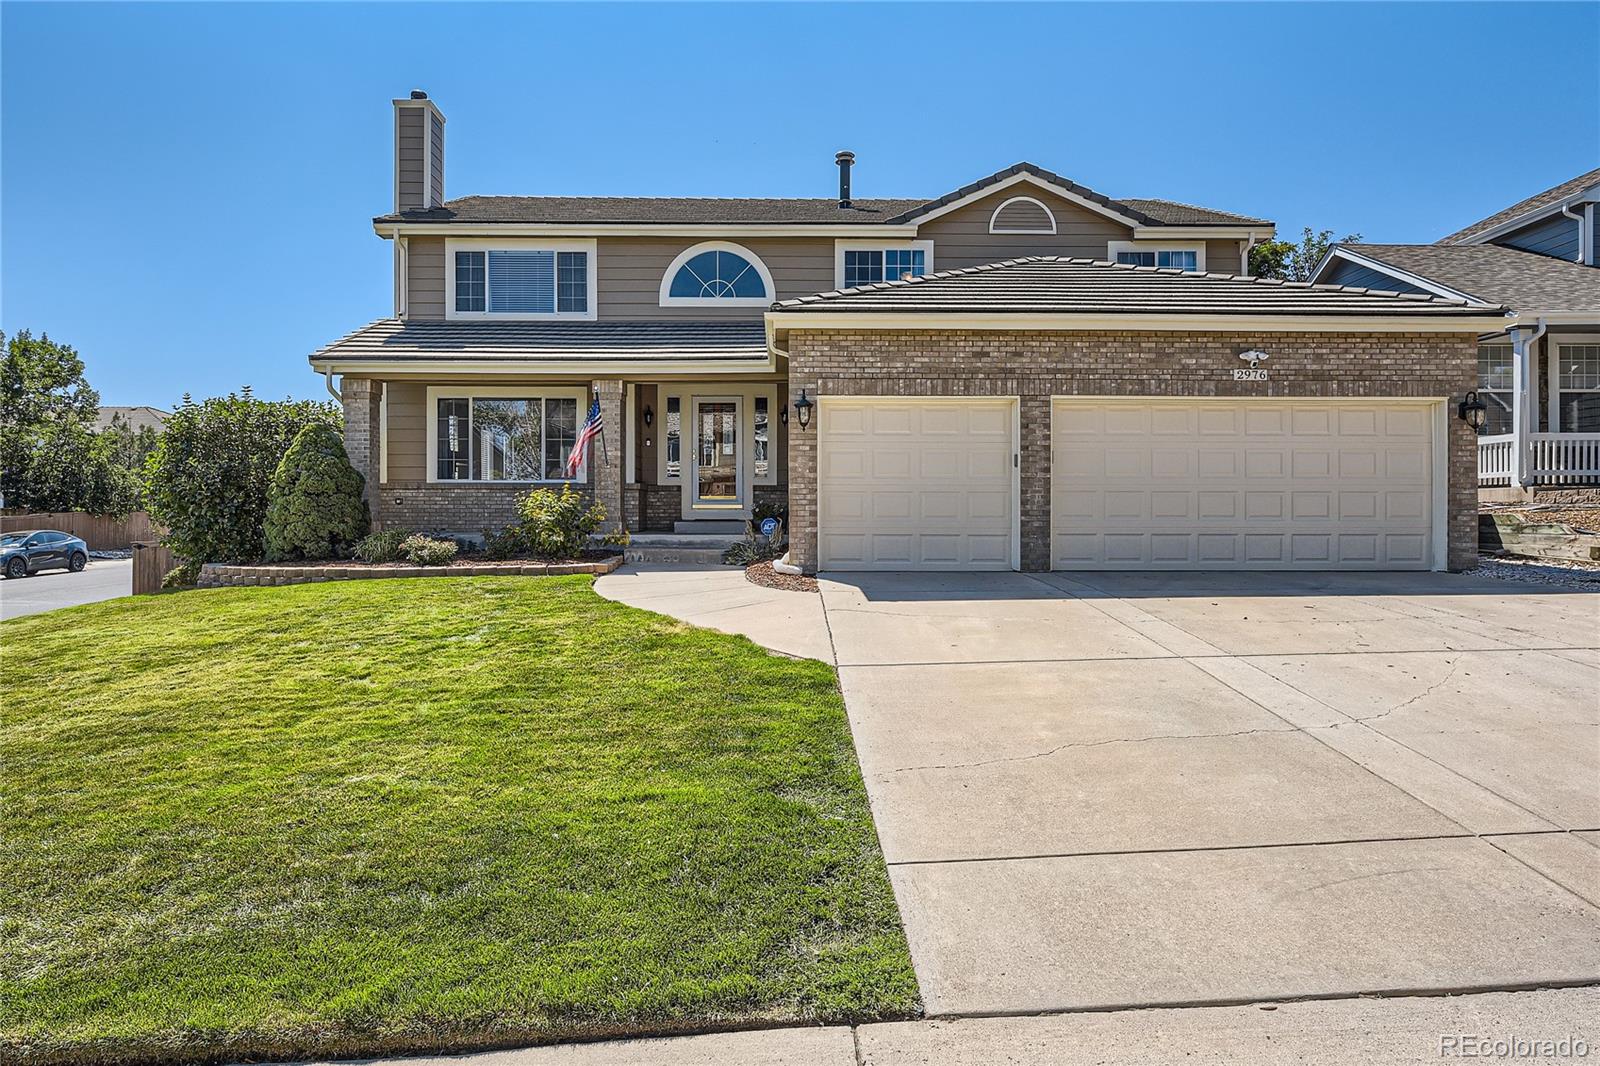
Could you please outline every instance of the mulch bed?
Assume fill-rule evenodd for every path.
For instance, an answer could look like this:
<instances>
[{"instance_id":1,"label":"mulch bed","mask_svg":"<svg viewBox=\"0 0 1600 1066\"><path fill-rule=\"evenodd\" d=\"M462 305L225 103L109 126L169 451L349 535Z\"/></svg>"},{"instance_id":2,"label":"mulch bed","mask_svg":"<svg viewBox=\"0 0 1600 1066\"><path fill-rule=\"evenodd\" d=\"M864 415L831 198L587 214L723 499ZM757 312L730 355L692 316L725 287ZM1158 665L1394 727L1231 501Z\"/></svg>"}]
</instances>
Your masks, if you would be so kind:
<instances>
[{"instance_id":1,"label":"mulch bed","mask_svg":"<svg viewBox=\"0 0 1600 1066\"><path fill-rule=\"evenodd\" d=\"M761 586L785 591L818 593L818 584L814 577L777 573L769 560L746 567L745 574L748 581Z\"/></svg>"}]
</instances>

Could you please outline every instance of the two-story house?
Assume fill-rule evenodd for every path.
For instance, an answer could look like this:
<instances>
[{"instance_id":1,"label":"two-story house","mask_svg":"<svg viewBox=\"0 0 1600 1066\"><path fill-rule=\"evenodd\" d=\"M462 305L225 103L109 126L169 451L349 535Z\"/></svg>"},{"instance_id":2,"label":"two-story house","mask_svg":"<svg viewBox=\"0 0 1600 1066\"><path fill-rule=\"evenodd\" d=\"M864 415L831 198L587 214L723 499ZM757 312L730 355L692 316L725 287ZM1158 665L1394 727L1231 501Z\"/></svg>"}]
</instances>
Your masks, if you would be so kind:
<instances>
[{"instance_id":1,"label":"two-story house","mask_svg":"<svg viewBox=\"0 0 1600 1066\"><path fill-rule=\"evenodd\" d=\"M474 535L510 521L515 497L531 485L572 480L630 531L718 530L765 500L789 504L790 562L805 569L1294 568L1435 568L1468 565L1475 556L1475 437L1456 414L1475 377L1478 334L1502 326L1499 305L1458 297L1286 284L1248 277L1248 247L1274 233L1267 220L1160 199L1109 197L1028 162L1015 165L936 198L856 198L850 152L837 155L838 192L814 198L445 196L445 116L420 92L394 102L394 209L372 223L393 248L394 311L311 356L346 404L346 447L365 477L378 524ZM607 432L569 472L571 445L591 401L598 401Z\"/></svg>"},{"instance_id":2,"label":"two-story house","mask_svg":"<svg viewBox=\"0 0 1600 1066\"><path fill-rule=\"evenodd\" d=\"M1507 501L1534 498L1600 500L1600 261L1596 226L1600 205L1600 172L1598 168L1541 192L1428 245L1366 244L1333 246L1314 270L1314 281L1388 288L1402 292L1451 296L1508 306L1515 314L1505 329L1479 338L1479 393L1488 409L1479 446L1479 478L1484 499Z\"/></svg>"}]
</instances>

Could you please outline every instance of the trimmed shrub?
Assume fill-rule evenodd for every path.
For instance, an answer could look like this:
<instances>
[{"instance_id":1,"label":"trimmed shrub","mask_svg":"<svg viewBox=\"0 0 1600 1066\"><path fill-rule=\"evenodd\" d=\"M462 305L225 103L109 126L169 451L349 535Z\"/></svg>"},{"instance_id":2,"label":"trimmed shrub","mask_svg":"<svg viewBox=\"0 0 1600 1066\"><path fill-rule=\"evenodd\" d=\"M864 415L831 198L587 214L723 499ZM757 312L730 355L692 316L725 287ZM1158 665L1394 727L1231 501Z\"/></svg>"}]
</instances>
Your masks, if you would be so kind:
<instances>
[{"instance_id":1,"label":"trimmed shrub","mask_svg":"<svg viewBox=\"0 0 1600 1066\"><path fill-rule=\"evenodd\" d=\"M353 554L356 559L370 563L386 563L399 561L402 557L401 545L413 534L407 529L386 529L368 534L354 545Z\"/></svg>"},{"instance_id":2,"label":"trimmed shrub","mask_svg":"<svg viewBox=\"0 0 1600 1066\"><path fill-rule=\"evenodd\" d=\"M563 484L559 490L540 488L532 490L519 499L518 506L521 522L517 528L527 544L528 551L536 557L547 559L575 559L588 548L590 537L600 528L606 517L605 508L597 501L591 502L569 485Z\"/></svg>"},{"instance_id":3,"label":"trimmed shrub","mask_svg":"<svg viewBox=\"0 0 1600 1066\"><path fill-rule=\"evenodd\" d=\"M448 563L457 555L458 547L454 541L433 538L418 532L406 538L400 545L401 554L406 561L416 566L440 566Z\"/></svg>"},{"instance_id":4,"label":"trimmed shrub","mask_svg":"<svg viewBox=\"0 0 1600 1066\"><path fill-rule=\"evenodd\" d=\"M301 429L277 466L268 487L268 501L264 529L268 560L343 558L368 531L370 522L367 504L362 498L364 479L349 462L339 432L329 425L314 423Z\"/></svg>"},{"instance_id":5,"label":"trimmed shrub","mask_svg":"<svg viewBox=\"0 0 1600 1066\"><path fill-rule=\"evenodd\" d=\"M187 396L168 422L157 446L146 462L146 506L154 523L166 529L160 540L180 557L207 562L247 562L262 559L266 549L264 530L269 482L294 439L307 424L318 423L339 427L343 414L337 404L305 401L267 402L255 399L247 387L241 394L194 403Z\"/></svg>"},{"instance_id":6,"label":"trimmed shrub","mask_svg":"<svg viewBox=\"0 0 1600 1066\"><path fill-rule=\"evenodd\" d=\"M531 549L527 538L519 526L513 525L498 531L485 531L483 535L484 539L484 556L491 560L505 560L531 554Z\"/></svg>"}]
</instances>

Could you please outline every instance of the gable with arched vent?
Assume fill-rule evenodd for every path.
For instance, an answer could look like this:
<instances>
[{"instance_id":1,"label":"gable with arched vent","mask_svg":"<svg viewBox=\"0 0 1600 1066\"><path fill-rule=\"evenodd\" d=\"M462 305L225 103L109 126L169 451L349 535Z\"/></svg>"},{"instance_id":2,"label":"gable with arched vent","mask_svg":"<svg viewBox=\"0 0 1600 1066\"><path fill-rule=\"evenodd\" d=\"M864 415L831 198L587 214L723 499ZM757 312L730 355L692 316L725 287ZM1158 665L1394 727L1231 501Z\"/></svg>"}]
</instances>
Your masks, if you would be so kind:
<instances>
[{"instance_id":1,"label":"gable with arched vent","mask_svg":"<svg viewBox=\"0 0 1600 1066\"><path fill-rule=\"evenodd\" d=\"M990 219L989 232L993 234L1040 234L1053 235L1058 231L1055 216L1046 204L1032 196L1018 195L1005 200L994 211Z\"/></svg>"}]
</instances>

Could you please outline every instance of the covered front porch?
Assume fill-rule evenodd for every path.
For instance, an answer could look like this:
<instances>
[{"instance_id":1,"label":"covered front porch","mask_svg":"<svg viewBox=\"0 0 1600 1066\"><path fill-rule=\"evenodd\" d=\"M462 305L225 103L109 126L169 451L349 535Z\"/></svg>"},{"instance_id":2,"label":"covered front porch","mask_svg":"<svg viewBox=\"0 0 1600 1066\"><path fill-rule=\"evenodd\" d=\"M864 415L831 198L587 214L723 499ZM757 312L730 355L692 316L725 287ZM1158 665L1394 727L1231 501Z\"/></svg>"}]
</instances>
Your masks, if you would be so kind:
<instances>
[{"instance_id":1,"label":"covered front porch","mask_svg":"<svg viewBox=\"0 0 1600 1066\"><path fill-rule=\"evenodd\" d=\"M1484 340L1479 347L1479 398L1485 407L1478 443L1478 482L1485 495L1500 496L1559 487L1590 488L1600 495L1600 324L1555 327L1532 323Z\"/></svg>"}]
</instances>

